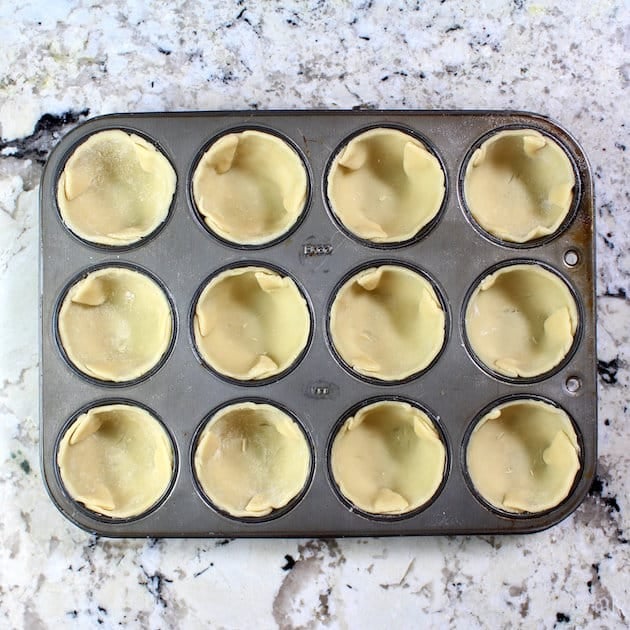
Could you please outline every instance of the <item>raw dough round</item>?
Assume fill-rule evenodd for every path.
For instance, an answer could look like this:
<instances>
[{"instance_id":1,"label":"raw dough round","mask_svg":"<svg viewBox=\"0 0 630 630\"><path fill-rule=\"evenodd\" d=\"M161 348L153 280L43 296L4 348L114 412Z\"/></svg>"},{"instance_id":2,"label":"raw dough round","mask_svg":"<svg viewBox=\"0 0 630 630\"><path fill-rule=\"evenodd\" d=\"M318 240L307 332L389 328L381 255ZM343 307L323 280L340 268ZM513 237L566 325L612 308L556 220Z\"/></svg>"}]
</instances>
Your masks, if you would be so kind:
<instances>
[{"instance_id":1,"label":"raw dough round","mask_svg":"<svg viewBox=\"0 0 630 630\"><path fill-rule=\"evenodd\" d=\"M297 152L286 142L272 134L254 130L225 135L211 145L202 157L194 172L192 186L194 201L207 226L214 232L223 238L234 243L246 245L261 245L279 238L292 228L303 212L307 197L308 183L306 170Z\"/></svg>"},{"instance_id":2,"label":"raw dough round","mask_svg":"<svg viewBox=\"0 0 630 630\"><path fill-rule=\"evenodd\" d=\"M62 219L68 228L78 236L93 243L120 246L133 244L152 233L166 218L175 192L176 182L175 172L166 157L151 144L139 136L119 130L108 130L93 134L84 142L78 146L67 161L58 183L57 200Z\"/></svg>"},{"instance_id":3,"label":"raw dough round","mask_svg":"<svg viewBox=\"0 0 630 630\"><path fill-rule=\"evenodd\" d=\"M203 359L214 369L224 375L241 380L255 380L272 377L283 372L296 361L307 345L310 333L311 319L307 303L293 280L268 268L248 266L226 270L210 280L197 301L193 323L195 343Z\"/></svg>"},{"instance_id":4,"label":"raw dough round","mask_svg":"<svg viewBox=\"0 0 630 630\"><path fill-rule=\"evenodd\" d=\"M484 230L503 240L522 243L554 233L566 218L572 204L575 177L571 162L562 148L548 137L532 129L504 130L490 137L474 152L466 168L464 183L465 200L473 217Z\"/></svg>"},{"instance_id":5,"label":"raw dough round","mask_svg":"<svg viewBox=\"0 0 630 630\"><path fill-rule=\"evenodd\" d=\"M157 503L169 487L173 475L174 461L173 449L170 438L161 424L148 412L140 407L124 404L111 404L92 408L78 417L67 430L59 444L57 460L62 481L69 495L92 511L114 518L127 518L141 515Z\"/></svg>"},{"instance_id":6,"label":"raw dough round","mask_svg":"<svg viewBox=\"0 0 630 630\"><path fill-rule=\"evenodd\" d=\"M394 265L384 265L360 271L343 284L334 299L330 314L330 332L332 343L342 359L354 370L363 375L385 381L395 381L404 379L425 369L439 353L444 343L446 316L435 291L430 282L419 274L405 267Z\"/></svg>"},{"instance_id":7,"label":"raw dough round","mask_svg":"<svg viewBox=\"0 0 630 630\"><path fill-rule=\"evenodd\" d=\"M437 215L443 201L445 192L445 177L439 162L417 138L398 130L389 128L372 129L352 138L334 159L328 175L327 194L335 215L348 230L360 238L379 243L396 243L411 239Z\"/></svg>"},{"instance_id":8,"label":"raw dough round","mask_svg":"<svg viewBox=\"0 0 630 630\"><path fill-rule=\"evenodd\" d=\"M88 376L105 381L121 382L133 380L145 374L157 365L169 347L173 330L173 322L170 304L165 294L156 282L143 273L122 267L106 267L92 272L72 286L64 299L59 312L58 321L59 339L67 356L74 366Z\"/></svg>"},{"instance_id":9,"label":"raw dough round","mask_svg":"<svg viewBox=\"0 0 630 630\"><path fill-rule=\"evenodd\" d=\"M310 448L304 434L298 425L290 416L273 405L246 402L233 404L223 408L212 417L201 433L194 455L194 464L196 475L202 489L211 502L220 509L236 517L261 517L286 506L302 491L309 477L311 466Z\"/></svg>"},{"instance_id":10,"label":"raw dough round","mask_svg":"<svg viewBox=\"0 0 630 630\"><path fill-rule=\"evenodd\" d=\"M466 452L466 463L472 481L478 493L494 507L512 513L539 512L555 507L568 496L580 467L578 439L568 416L563 410L539 400L522 399L501 404L482 417L471 433Z\"/></svg>"},{"instance_id":11,"label":"raw dough round","mask_svg":"<svg viewBox=\"0 0 630 630\"><path fill-rule=\"evenodd\" d=\"M501 268L483 279L471 295L466 311L465 320L466 335L475 354L492 371L510 377L535 377L547 372L560 363L571 349L578 324L578 313L575 301L566 284L555 274L536 264L515 264Z\"/></svg>"},{"instance_id":12,"label":"raw dough round","mask_svg":"<svg viewBox=\"0 0 630 630\"><path fill-rule=\"evenodd\" d=\"M406 402L394 401L381 401L363 406L356 414L345 421L334 439L331 452L331 468L334 479L341 493L358 508L371 514L404 514L417 509L431 499L441 484L444 475L446 459L446 449L433 423L424 412Z\"/></svg>"}]
</instances>

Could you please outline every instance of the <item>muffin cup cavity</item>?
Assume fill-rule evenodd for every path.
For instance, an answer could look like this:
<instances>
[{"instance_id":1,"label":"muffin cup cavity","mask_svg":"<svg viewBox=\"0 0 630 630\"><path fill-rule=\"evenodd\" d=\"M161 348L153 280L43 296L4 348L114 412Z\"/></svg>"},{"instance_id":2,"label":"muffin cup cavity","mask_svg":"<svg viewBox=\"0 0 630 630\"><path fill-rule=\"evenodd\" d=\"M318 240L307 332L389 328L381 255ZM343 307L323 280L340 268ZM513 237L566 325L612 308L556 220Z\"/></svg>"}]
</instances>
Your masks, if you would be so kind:
<instances>
[{"instance_id":1,"label":"muffin cup cavity","mask_svg":"<svg viewBox=\"0 0 630 630\"><path fill-rule=\"evenodd\" d=\"M466 436L463 449L467 481L474 493L486 506L504 516L534 516L555 509L569 497L579 478L582 454L581 440L572 420L564 410L552 402L537 396L520 396L497 402L484 410L473 422Z\"/></svg>"},{"instance_id":2,"label":"muffin cup cavity","mask_svg":"<svg viewBox=\"0 0 630 630\"><path fill-rule=\"evenodd\" d=\"M582 317L576 296L565 280L549 266L536 261L524 261L516 260L498 265L488 270L473 283L464 302L462 323L465 342L473 359L490 374L506 380L532 382L546 378L566 364L579 341Z\"/></svg>"},{"instance_id":3,"label":"muffin cup cavity","mask_svg":"<svg viewBox=\"0 0 630 630\"><path fill-rule=\"evenodd\" d=\"M282 378L299 364L311 342L313 323L311 310L302 290L292 277L282 270L264 263L251 262L222 268L203 283L194 299L191 311L191 336L196 353L204 365L221 377L240 384L261 385Z\"/></svg>"},{"instance_id":4,"label":"muffin cup cavity","mask_svg":"<svg viewBox=\"0 0 630 630\"><path fill-rule=\"evenodd\" d=\"M580 194L579 180L574 163L560 143L549 135L532 128L510 128L492 131L475 144L464 163L460 177L460 190L463 202L472 222L484 235L501 244L513 247L529 247L539 245L557 236L572 221Z\"/></svg>"},{"instance_id":5,"label":"muffin cup cavity","mask_svg":"<svg viewBox=\"0 0 630 630\"><path fill-rule=\"evenodd\" d=\"M324 182L326 199L332 217L347 234L369 246L398 247L420 240L435 223L446 199L446 180L444 167L431 147L411 131L388 126L381 126L363 130L344 140L333 156L326 170Z\"/></svg>"},{"instance_id":6,"label":"muffin cup cavity","mask_svg":"<svg viewBox=\"0 0 630 630\"><path fill-rule=\"evenodd\" d=\"M193 165L190 187L191 200L198 218L206 229L225 243L237 248L257 248L268 247L287 237L300 224L310 200L310 179L305 163L297 147L287 138L270 129L238 128L211 139Z\"/></svg>"},{"instance_id":7,"label":"muffin cup cavity","mask_svg":"<svg viewBox=\"0 0 630 630\"><path fill-rule=\"evenodd\" d=\"M178 461L172 438L164 425L151 410L135 402L126 400L104 400L87 406L73 416L59 434L56 446L56 470L65 492L76 505L97 520L116 521L128 521L142 518L158 508L168 495L176 477Z\"/></svg>"},{"instance_id":8,"label":"muffin cup cavity","mask_svg":"<svg viewBox=\"0 0 630 630\"><path fill-rule=\"evenodd\" d=\"M158 232L166 222L174 200L177 181L175 170L160 148L149 138L134 131L122 129L106 129L92 134L75 146L63 165L56 184L56 204L63 224L76 237L86 243L100 248L127 249L140 245Z\"/></svg>"},{"instance_id":9,"label":"muffin cup cavity","mask_svg":"<svg viewBox=\"0 0 630 630\"><path fill-rule=\"evenodd\" d=\"M76 276L66 285L59 298L53 325L58 348L64 360L80 376L95 383L112 386L128 386L149 378L164 364L174 345L177 328L174 304L165 287L152 273L136 265L113 261L89 268Z\"/></svg>"},{"instance_id":10,"label":"muffin cup cavity","mask_svg":"<svg viewBox=\"0 0 630 630\"><path fill-rule=\"evenodd\" d=\"M370 382L382 384L397 384L415 378L434 364L446 344L449 320L445 301L433 280L420 270L404 263L397 262L376 261L354 270L343 279L334 292L330 302L327 320L329 345L335 356L350 373Z\"/></svg>"},{"instance_id":11,"label":"muffin cup cavity","mask_svg":"<svg viewBox=\"0 0 630 630\"><path fill-rule=\"evenodd\" d=\"M443 434L434 417L415 402L397 397L366 400L345 413L337 424L329 440L328 457L328 468L332 486L341 500L365 517L380 520L395 520L412 516L426 508L439 494L445 482L448 469L448 451Z\"/></svg>"},{"instance_id":12,"label":"muffin cup cavity","mask_svg":"<svg viewBox=\"0 0 630 630\"><path fill-rule=\"evenodd\" d=\"M299 502L306 491L313 473L314 461L311 443L304 429L292 413L273 403L258 398L233 401L212 412L200 426L194 439L191 457L195 483L202 499L214 510L230 518L256 522L277 518L291 509Z\"/></svg>"}]
</instances>

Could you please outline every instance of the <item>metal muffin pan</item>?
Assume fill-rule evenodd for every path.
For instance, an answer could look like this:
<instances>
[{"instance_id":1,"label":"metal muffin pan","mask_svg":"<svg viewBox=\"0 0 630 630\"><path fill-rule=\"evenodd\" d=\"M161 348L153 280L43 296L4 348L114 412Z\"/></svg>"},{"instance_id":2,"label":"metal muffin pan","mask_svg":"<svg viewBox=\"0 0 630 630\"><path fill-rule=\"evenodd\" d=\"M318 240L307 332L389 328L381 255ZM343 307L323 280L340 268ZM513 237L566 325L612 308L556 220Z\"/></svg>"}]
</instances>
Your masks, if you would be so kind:
<instances>
[{"instance_id":1,"label":"metal muffin pan","mask_svg":"<svg viewBox=\"0 0 630 630\"><path fill-rule=\"evenodd\" d=\"M110 115L85 122L62 139L48 160L40 190L41 232L41 378L40 455L45 484L54 503L69 520L88 531L110 537L304 537L427 534L494 534L538 531L559 522L577 508L594 479L597 455L597 421L594 280L594 193L591 173L584 151L568 132L542 115L509 111L365 111L304 111L163 113ZM280 377L245 384L219 376L201 363L193 342L190 313L201 286L220 269L249 263L287 271L304 293L313 317L310 341L300 362ZM446 312L446 343L434 363L419 375L391 385L351 374L332 349L326 326L331 297L349 273L377 262L399 263L419 269L434 282ZM174 339L165 361L152 374L128 384L109 384L80 376L64 357L55 332L59 302L71 280L93 268L112 263L147 269L164 287L174 307ZM200 427L211 412L233 401L269 401L296 417L312 445L312 473L301 495L286 508L261 519L235 519L217 511L201 496L192 468L193 446ZM446 175L446 198L438 216L419 236L404 244L379 245L362 241L341 229L326 201L325 173L337 150L355 133L374 126L395 126L418 136L439 159ZM328 455L335 428L359 405L378 398L407 399L430 412L446 444L447 460L444 481L432 501L406 516L373 518L354 508L341 498L330 476ZM156 233L135 245L119 248L89 244L74 236L62 223L56 202L56 182L70 153L91 134L106 129L124 129L150 139L170 161L177 173L177 188L169 217ZM572 352L556 369L538 379L510 380L487 372L471 357L463 330L463 309L471 286L488 269L512 260L539 262L552 268L567 282L577 300L581 321ZM56 449L63 430L78 413L101 402L133 402L148 409L164 423L175 444L175 478L160 503L139 518L120 520L99 516L73 501L63 488L56 462ZM501 514L475 495L465 468L465 445L473 422L491 405L519 396L535 396L561 406L571 417L581 445L581 467L570 495L556 508L534 515ZM288 139L304 160L310 181L307 207L297 225L285 237L265 246L236 246L212 235L200 220L191 197L192 171L202 151L220 134L247 128L266 130ZM466 160L487 134L504 127L528 127L549 135L565 149L576 172L575 200L568 219L554 236L524 245L501 243L476 226L465 207L461 186Z\"/></svg>"}]
</instances>

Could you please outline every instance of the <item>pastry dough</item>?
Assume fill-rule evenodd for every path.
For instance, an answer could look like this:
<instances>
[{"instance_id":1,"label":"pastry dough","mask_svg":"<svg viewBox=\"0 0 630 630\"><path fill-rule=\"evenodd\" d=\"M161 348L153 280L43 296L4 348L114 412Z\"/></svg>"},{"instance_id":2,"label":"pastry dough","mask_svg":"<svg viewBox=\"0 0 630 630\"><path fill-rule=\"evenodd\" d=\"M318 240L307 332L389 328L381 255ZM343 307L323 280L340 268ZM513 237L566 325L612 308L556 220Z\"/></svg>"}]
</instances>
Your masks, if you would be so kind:
<instances>
[{"instance_id":1,"label":"pastry dough","mask_svg":"<svg viewBox=\"0 0 630 630\"><path fill-rule=\"evenodd\" d=\"M58 323L59 338L68 358L79 370L87 375L100 380L120 382L136 379L155 367L168 349L172 336L173 324L170 304L162 289L145 274L124 267L108 267L91 272L71 287L63 301L59 312Z\"/></svg>"},{"instance_id":2,"label":"pastry dough","mask_svg":"<svg viewBox=\"0 0 630 630\"><path fill-rule=\"evenodd\" d=\"M197 478L203 491L216 507L236 517L260 517L284 507L302 491L310 474L311 458L309 445L301 429L289 415L272 405L247 402L234 404L223 408L212 417L201 433L194 455L194 465Z\"/></svg>"},{"instance_id":3,"label":"pastry dough","mask_svg":"<svg viewBox=\"0 0 630 630\"><path fill-rule=\"evenodd\" d=\"M353 416L346 420L334 439L331 452L331 466L334 479L344 497L361 510L375 514L403 514L417 509L431 499L441 484L444 475L446 459L446 449L433 423L424 412L408 403L397 401L381 401L364 406Z\"/></svg>"},{"instance_id":4,"label":"pastry dough","mask_svg":"<svg viewBox=\"0 0 630 630\"><path fill-rule=\"evenodd\" d=\"M512 242L521 243L554 233L566 218L572 203L575 184L575 175L570 161L563 149L555 142L538 132L530 129L500 131L488 139L474 152L467 166L464 181L465 199L472 216L483 229L501 239Z\"/></svg>"},{"instance_id":5,"label":"pastry dough","mask_svg":"<svg viewBox=\"0 0 630 630\"><path fill-rule=\"evenodd\" d=\"M571 349L578 324L578 312L574 298L565 283L555 274L536 264L517 264L504 267L484 278L473 292L466 309L465 322L466 333L473 351L486 366L497 373L511 377L534 377L546 373L560 363Z\"/></svg>"},{"instance_id":6,"label":"pastry dough","mask_svg":"<svg viewBox=\"0 0 630 630\"><path fill-rule=\"evenodd\" d=\"M192 186L194 201L209 228L223 238L234 243L256 245L268 243L289 231L299 218L304 208L307 195L307 174L299 155L285 141L274 135L254 130L225 135L210 146L203 156L194 172Z\"/></svg>"},{"instance_id":7,"label":"pastry dough","mask_svg":"<svg viewBox=\"0 0 630 630\"><path fill-rule=\"evenodd\" d=\"M426 368L440 352L445 339L445 314L433 287L424 277L405 267L393 265L385 265L361 271L351 278L340 288L331 307L330 320L330 332L333 344L342 359L358 373L386 381L394 381L404 379Z\"/></svg>"},{"instance_id":8,"label":"pastry dough","mask_svg":"<svg viewBox=\"0 0 630 630\"><path fill-rule=\"evenodd\" d=\"M214 369L227 376L241 380L254 380L266 378L282 373L294 363L305 348L309 338L311 322L309 310L304 298L293 280L267 268L259 267L241 267L227 270L214 277L203 290L196 304L193 326L196 346L204 360Z\"/></svg>"},{"instance_id":9,"label":"pastry dough","mask_svg":"<svg viewBox=\"0 0 630 630\"><path fill-rule=\"evenodd\" d=\"M150 234L166 219L176 187L176 175L168 160L151 144L139 136L119 130L108 130L94 134L76 148L66 163L58 183L57 200L62 219L69 229L83 239L94 243L120 246L134 243Z\"/></svg>"},{"instance_id":10,"label":"pastry dough","mask_svg":"<svg viewBox=\"0 0 630 630\"><path fill-rule=\"evenodd\" d=\"M578 440L569 417L563 410L539 400L523 399L502 404L492 410L481 419L471 434L466 453L467 467L475 488L484 499L499 509L514 513L539 512L555 507L569 495L580 466Z\"/></svg>"},{"instance_id":11,"label":"pastry dough","mask_svg":"<svg viewBox=\"0 0 630 630\"><path fill-rule=\"evenodd\" d=\"M378 243L392 243L405 241L412 238L437 215L443 201L445 192L445 178L439 161L413 136L392 128L377 128L364 132L350 140L334 159L328 177L327 193L334 213L345 227L358 237Z\"/></svg>"},{"instance_id":12,"label":"pastry dough","mask_svg":"<svg viewBox=\"0 0 630 630\"><path fill-rule=\"evenodd\" d=\"M57 460L62 481L69 495L92 511L114 518L127 518L141 515L158 502L170 485L173 473L173 450L170 439L161 424L148 412L141 408L125 404L112 404L93 408L78 417L65 433L59 445Z\"/></svg>"}]
</instances>

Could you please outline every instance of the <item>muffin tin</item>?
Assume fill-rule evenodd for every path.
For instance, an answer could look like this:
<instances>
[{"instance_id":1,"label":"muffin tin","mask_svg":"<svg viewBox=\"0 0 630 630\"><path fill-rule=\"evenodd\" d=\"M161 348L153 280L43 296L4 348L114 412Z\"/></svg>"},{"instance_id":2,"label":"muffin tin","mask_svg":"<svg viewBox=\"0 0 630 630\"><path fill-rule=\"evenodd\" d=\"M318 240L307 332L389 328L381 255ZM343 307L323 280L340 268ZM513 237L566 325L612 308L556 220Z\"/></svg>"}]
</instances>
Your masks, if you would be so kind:
<instances>
[{"instance_id":1,"label":"muffin tin","mask_svg":"<svg viewBox=\"0 0 630 630\"><path fill-rule=\"evenodd\" d=\"M54 503L75 525L104 536L255 537L505 533L538 531L559 522L579 506L593 480L596 464L597 420L594 289L594 200L592 179L585 153L569 133L544 116L510 111L373 111L222 112L129 114L100 117L78 126L60 141L48 160L40 191L41 231L41 390L40 451L44 481ZM305 297L313 319L306 351L293 366L275 377L241 382L211 371L201 360L194 344L193 319L196 299L208 278L221 269L242 265L268 267L292 278ZM84 376L69 364L56 333L58 311L68 287L89 270L112 264L149 272L165 289L174 313L173 344L155 371L130 383L108 383ZM427 370L392 384L361 376L340 360L329 338L329 308L334 294L351 274L379 264L399 264L418 270L431 281L446 313L445 345ZM177 173L176 195L165 223L140 243L117 248L84 242L64 226L56 201L57 181L71 152L92 133L118 128L150 140L168 159ZM311 473L302 492L284 508L260 518L234 518L222 512L203 496L194 472L194 448L204 422L225 405L249 401L274 404L298 421L311 447ZM439 161L445 173L446 195L437 217L416 236L402 243L378 243L362 240L342 229L329 206L326 195L326 175L334 157L347 140L361 131L380 126L391 126L416 136ZM286 139L302 158L309 178L306 208L296 225L284 236L257 247L229 243L210 232L195 208L191 193L193 169L213 139L248 128L266 131ZM135 518L115 519L94 513L72 499L62 484L57 462L57 450L65 429L88 407L117 403L135 404L150 411L165 427L174 445L174 477L164 498L146 513ZM556 368L537 378L513 379L485 370L472 355L464 332L464 308L472 287L483 276L507 262L540 262L565 280L577 301L580 322L571 352ZM467 440L475 424L490 408L518 397L531 397L560 406L571 417L580 445L580 468L568 497L554 508L535 514L505 513L478 497L464 465ZM335 432L358 407L382 399L410 401L430 417L446 446L445 475L435 495L424 506L407 514L373 516L355 508L342 497L332 478L329 455ZM573 205L566 220L555 233L528 243L505 243L479 228L466 207L462 185L467 160L491 132L509 128L532 128L554 139L566 152L576 173Z\"/></svg>"}]
</instances>

